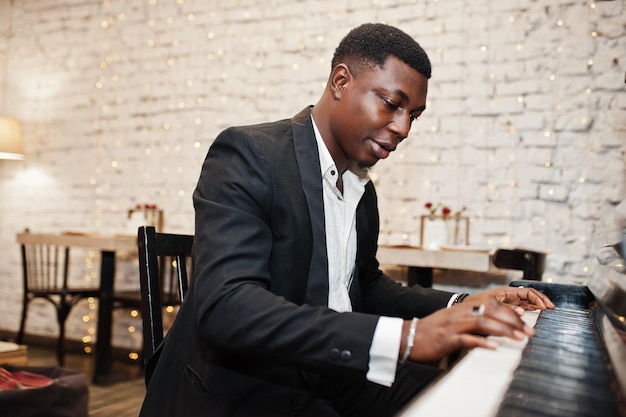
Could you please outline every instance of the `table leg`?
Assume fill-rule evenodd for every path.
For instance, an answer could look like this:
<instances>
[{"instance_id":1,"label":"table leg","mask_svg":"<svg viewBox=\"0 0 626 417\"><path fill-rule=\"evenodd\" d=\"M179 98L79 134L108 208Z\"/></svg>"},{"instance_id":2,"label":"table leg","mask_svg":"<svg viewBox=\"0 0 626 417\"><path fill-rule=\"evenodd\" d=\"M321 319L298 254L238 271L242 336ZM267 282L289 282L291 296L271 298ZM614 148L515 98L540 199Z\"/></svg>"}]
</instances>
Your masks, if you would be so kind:
<instances>
[{"instance_id":1,"label":"table leg","mask_svg":"<svg viewBox=\"0 0 626 417\"><path fill-rule=\"evenodd\" d=\"M93 383L100 383L105 382L110 376L112 357L111 343L112 325L112 300L115 271L115 253L110 251L101 251L100 291L97 330L97 338L95 346L95 367L93 379Z\"/></svg>"},{"instance_id":2,"label":"table leg","mask_svg":"<svg viewBox=\"0 0 626 417\"><path fill-rule=\"evenodd\" d=\"M433 268L427 267L423 267L409 266L407 272L407 280L408 286L412 286L417 284L423 287L432 287L433 275Z\"/></svg>"}]
</instances>

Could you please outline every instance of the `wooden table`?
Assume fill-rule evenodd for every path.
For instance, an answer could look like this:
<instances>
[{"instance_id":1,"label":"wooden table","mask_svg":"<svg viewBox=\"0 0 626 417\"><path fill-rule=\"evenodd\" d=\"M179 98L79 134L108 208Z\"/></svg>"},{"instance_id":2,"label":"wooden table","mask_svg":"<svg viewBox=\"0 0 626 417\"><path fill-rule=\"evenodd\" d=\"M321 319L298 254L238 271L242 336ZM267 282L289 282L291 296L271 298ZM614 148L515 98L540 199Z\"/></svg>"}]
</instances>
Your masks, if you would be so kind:
<instances>
[{"instance_id":1,"label":"wooden table","mask_svg":"<svg viewBox=\"0 0 626 417\"><path fill-rule=\"evenodd\" d=\"M432 269L449 269L480 272L493 272L495 268L491 261L491 251L479 248L472 250L472 248L439 250L423 249L418 247L402 246L378 246L377 258L380 263L408 267L408 285L418 284L425 287L432 287Z\"/></svg>"},{"instance_id":2,"label":"wooden table","mask_svg":"<svg viewBox=\"0 0 626 417\"><path fill-rule=\"evenodd\" d=\"M0 341L0 365L22 366L26 366L28 361L27 346L23 345L19 345L15 343L10 342Z\"/></svg>"},{"instance_id":3,"label":"wooden table","mask_svg":"<svg viewBox=\"0 0 626 417\"><path fill-rule=\"evenodd\" d=\"M112 357L111 335L112 331L112 306L115 275L115 266L116 252L137 254L137 237L130 235L108 235L71 233L51 234L19 233L17 237L17 243L32 244L42 243L99 250L101 255L98 318L97 329L97 337L95 345L95 362L93 382L106 382L110 376Z\"/></svg>"}]
</instances>

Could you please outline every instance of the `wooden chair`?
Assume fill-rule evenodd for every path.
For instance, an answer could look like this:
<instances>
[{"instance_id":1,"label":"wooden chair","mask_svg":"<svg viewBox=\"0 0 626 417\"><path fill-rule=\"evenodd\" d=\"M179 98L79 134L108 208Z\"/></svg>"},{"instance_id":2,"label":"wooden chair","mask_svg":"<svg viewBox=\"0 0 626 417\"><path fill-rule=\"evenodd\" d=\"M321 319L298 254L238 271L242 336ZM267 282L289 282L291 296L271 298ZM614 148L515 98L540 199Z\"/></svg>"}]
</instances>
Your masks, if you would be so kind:
<instances>
[{"instance_id":1,"label":"wooden chair","mask_svg":"<svg viewBox=\"0 0 626 417\"><path fill-rule=\"evenodd\" d=\"M492 257L492 261L495 267L506 269L520 270L523 271L523 279L530 280L541 281L545 267L546 253L523 249L515 248L517 249L497 249Z\"/></svg>"},{"instance_id":2,"label":"wooden chair","mask_svg":"<svg viewBox=\"0 0 626 417\"><path fill-rule=\"evenodd\" d=\"M182 303L188 286L188 270L191 260L191 254L193 243L193 236L188 235L156 233L155 228L151 226L141 226L138 231L138 243L139 273L142 301L141 310L143 326L143 352L144 364L148 361L164 337L162 312L164 307L171 305L175 301ZM177 301L173 299L179 297Z\"/></svg>"},{"instance_id":3,"label":"wooden chair","mask_svg":"<svg viewBox=\"0 0 626 417\"><path fill-rule=\"evenodd\" d=\"M29 303L36 298L40 298L49 301L56 309L59 332L57 342L57 361L60 366L64 366L64 356L65 322L73 306L77 304L81 299L100 296L98 288L81 286L72 286L69 282L70 251L69 247L34 243L32 244L21 244L21 250L23 277L23 304L19 331L17 337L17 344L23 343Z\"/></svg>"},{"instance_id":4,"label":"wooden chair","mask_svg":"<svg viewBox=\"0 0 626 417\"><path fill-rule=\"evenodd\" d=\"M112 304L113 309L132 309L141 310L141 290L132 288L134 289L125 289L121 290L115 289L112 295ZM150 221L149 223L155 227L155 230L163 230L163 210L157 209L156 206L146 205L137 205L136 207L128 210L128 219L134 218L136 214L141 221ZM139 224L148 224L148 223L136 223Z\"/></svg>"}]
</instances>

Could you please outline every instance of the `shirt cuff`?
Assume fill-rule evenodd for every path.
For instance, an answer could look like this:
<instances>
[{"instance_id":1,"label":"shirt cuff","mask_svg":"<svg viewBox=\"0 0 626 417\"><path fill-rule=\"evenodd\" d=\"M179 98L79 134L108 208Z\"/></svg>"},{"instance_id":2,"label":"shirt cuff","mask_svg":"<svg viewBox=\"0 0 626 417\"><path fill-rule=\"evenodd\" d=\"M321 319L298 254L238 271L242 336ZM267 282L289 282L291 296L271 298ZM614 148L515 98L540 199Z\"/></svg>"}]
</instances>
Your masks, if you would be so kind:
<instances>
[{"instance_id":1,"label":"shirt cuff","mask_svg":"<svg viewBox=\"0 0 626 417\"><path fill-rule=\"evenodd\" d=\"M369 381L385 386L391 386L395 380L397 366L402 333L403 320L401 318L387 317L379 317L372 341L369 353L370 354L369 367L366 377Z\"/></svg>"},{"instance_id":2,"label":"shirt cuff","mask_svg":"<svg viewBox=\"0 0 626 417\"><path fill-rule=\"evenodd\" d=\"M453 295L452 296L450 299L447 304L447 308L450 308L454 303L456 301L460 294L458 293Z\"/></svg>"}]
</instances>

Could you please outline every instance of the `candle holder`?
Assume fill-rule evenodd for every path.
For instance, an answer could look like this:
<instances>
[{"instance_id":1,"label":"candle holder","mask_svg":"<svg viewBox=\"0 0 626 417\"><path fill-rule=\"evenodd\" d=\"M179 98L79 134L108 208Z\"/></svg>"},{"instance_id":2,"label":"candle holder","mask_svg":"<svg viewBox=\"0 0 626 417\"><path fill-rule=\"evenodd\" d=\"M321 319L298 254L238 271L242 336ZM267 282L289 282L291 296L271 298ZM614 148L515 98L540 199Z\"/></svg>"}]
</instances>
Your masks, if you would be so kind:
<instances>
[{"instance_id":1,"label":"candle holder","mask_svg":"<svg viewBox=\"0 0 626 417\"><path fill-rule=\"evenodd\" d=\"M159 209L156 205L146 204L137 204L135 207L128 210L128 215L129 231L133 233L137 233L137 228L141 226L154 226L157 231L163 231L163 210Z\"/></svg>"}]
</instances>

